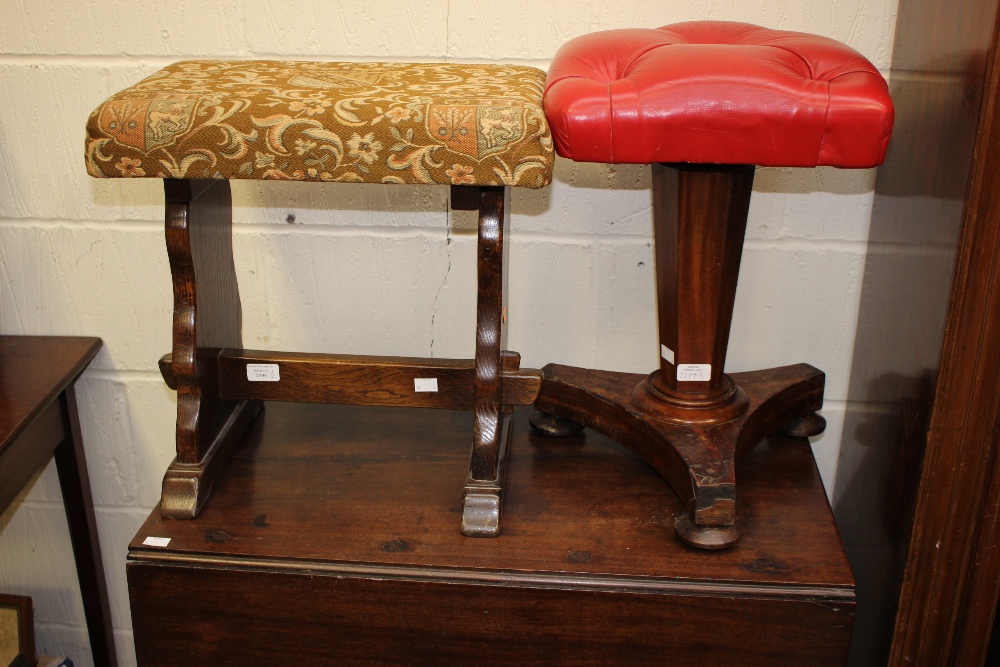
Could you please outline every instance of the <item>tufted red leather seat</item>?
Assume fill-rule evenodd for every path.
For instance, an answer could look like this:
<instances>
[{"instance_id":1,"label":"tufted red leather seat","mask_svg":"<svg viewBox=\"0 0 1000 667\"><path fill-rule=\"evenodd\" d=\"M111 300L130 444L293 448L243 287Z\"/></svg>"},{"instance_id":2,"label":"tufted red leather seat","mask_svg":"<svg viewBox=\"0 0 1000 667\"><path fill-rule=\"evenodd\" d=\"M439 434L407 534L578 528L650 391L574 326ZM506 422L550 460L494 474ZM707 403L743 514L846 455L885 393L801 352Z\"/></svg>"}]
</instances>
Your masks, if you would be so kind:
<instances>
[{"instance_id":1,"label":"tufted red leather seat","mask_svg":"<svg viewBox=\"0 0 1000 667\"><path fill-rule=\"evenodd\" d=\"M627 29L598 32L571 40L558 50L547 75L544 105L559 155L578 161L628 163L679 162L811 167L823 165L858 168L873 167L883 162L893 123L893 108L885 81L872 64L856 51L831 39L803 33L773 30L745 23L696 21L649 29Z\"/></svg>"},{"instance_id":2,"label":"tufted red leather seat","mask_svg":"<svg viewBox=\"0 0 1000 667\"><path fill-rule=\"evenodd\" d=\"M729 375L724 370L756 165L772 166L868 168L883 162L893 123L893 108L885 81L872 64L855 51L831 39L731 22L690 22L653 29L627 29L594 33L569 41L556 54L547 76L543 104L558 154L576 161L651 164L651 194L659 337L659 367L639 382L635 374L547 365L531 426L546 435L568 435L588 426L630 448L659 472L685 503L689 513L676 517L674 527L681 541L704 550L726 548L740 540L743 519L737 522L737 461L766 436L779 430L798 437L819 435L826 426L821 415L824 373L806 363Z\"/></svg>"}]
</instances>

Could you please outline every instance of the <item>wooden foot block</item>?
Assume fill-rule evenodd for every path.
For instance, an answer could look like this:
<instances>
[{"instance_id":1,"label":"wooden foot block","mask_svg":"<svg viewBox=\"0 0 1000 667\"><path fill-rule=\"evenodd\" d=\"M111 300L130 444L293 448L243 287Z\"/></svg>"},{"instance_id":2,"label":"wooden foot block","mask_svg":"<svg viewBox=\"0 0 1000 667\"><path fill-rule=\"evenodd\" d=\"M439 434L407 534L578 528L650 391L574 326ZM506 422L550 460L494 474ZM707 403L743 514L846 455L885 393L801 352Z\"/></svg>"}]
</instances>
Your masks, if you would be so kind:
<instances>
[{"instance_id":1,"label":"wooden foot block","mask_svg":"<svg viewBox=\"0 0 1000 667\"><path fill-rule=\"evenodd\" d=\"M177 519L193 519L198 515L210 495L216 479L247 427L260 412L262 404L258 401L241 401L219 433L215 441L199 462L192 464L181 463L176 460L169 466L164 476L159 509L163 517Z\"/></svg>"},{"instance_id":2,"label":"wooden foot block","mask_svg":"<svg viewBox=\"0 0 1000 667\"><path fill-rule=\"evenodd\" d=\"M471 476L467 480L463 496L463 505L461 531L466 537L497 537L500 533L500 523L503 501L503 495L511 433L511 414L501 414L500 448L498 454L497 474L495 480L473 480Z\"/></svg>"}]
</instances>

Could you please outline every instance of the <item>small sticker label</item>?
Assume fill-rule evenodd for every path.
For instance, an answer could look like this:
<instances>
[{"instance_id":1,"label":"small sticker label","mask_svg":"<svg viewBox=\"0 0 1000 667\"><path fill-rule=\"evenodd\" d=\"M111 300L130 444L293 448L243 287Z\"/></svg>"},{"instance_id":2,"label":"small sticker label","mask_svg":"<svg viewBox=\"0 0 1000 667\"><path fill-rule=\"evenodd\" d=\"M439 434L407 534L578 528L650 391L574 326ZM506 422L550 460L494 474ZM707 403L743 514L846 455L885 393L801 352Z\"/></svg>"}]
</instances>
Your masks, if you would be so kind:
<instances>
[{"instance_id":1,"label":"small sticker label","mask_svg":"<svg viewBox=\"0 0 1000 667\"><path fill-rule=\"evenodd\" d=\"M157 547L166 547L170 542L172 538L156 537L146 537L143 542L143 545Z\"/></svg>"},{"instance_id":2,"label":"small sticker label","mask_svg":"<svg viewBox=\"0 0 1000 667\"><path fill-rule=\"evenodd\" d=\"M438 390L437 378L414 378L414 392L437 392Z\"/></svg>"},{"instance_id":3,"label":"small sticker label","mask_svg":"<svg viewBox=\"0 0 1000 667\"><path fill-rule=\"evenodd\" d=\"M674 364L674 352L669 348L662 344L661 345L661 357L671 364Z\"/></svg>"},{"instance_id":4,"label":"small sticker label","mask_svg":"<svg viewBox=\"0 0 1000 667\"><path fill-rule=\"evenodd\" d=\"M710 381L711 377L711 364L681 364L676 366L676 377L678 381Z\"/></svg>"},{"instance_id":5,"label":"small sticker label","mask_svg":"<svg viewBox=\"0 0 1000 667\"><path fill-rule=\"evenodd\" d=\"M280 380L279 368L278 364L247 364L247 379L251 382L276 382Z\"/></svg>"}]
</instances>

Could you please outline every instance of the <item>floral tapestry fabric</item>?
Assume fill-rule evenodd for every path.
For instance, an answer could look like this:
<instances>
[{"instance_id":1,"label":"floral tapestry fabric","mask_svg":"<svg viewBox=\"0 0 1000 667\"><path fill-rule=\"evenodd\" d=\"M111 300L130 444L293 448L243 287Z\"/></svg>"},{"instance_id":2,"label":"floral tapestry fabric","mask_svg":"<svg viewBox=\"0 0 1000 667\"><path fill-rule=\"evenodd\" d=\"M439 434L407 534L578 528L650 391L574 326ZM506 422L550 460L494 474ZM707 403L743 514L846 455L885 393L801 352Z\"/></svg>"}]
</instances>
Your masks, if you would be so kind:
<instances>
[{"instance_id":1,"label":"floral tapestry fabric","mask_svg":"<svg viewBox=\"0 0 1000 667\"><path fill-rule=\"evenodd\" d=\"M551 135L541 105L545 74L536 68L502 65L249 61L208 61L177 62L110 98L92 113L87 123L86 160L88 174L97 177L117 177L259 179L416 184L506 185L539 188L551 182L553 155Z\"/></svg>"}]
</instances>

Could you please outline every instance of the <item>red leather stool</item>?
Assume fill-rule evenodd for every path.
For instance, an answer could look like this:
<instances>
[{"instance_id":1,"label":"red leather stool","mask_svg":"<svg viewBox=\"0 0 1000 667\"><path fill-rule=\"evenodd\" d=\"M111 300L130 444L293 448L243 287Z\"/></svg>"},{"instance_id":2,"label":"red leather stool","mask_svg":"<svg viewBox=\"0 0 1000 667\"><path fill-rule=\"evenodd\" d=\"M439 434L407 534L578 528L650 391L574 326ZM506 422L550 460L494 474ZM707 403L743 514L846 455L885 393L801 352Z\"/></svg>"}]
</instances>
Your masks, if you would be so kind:
<instances>
[{"instance_id":1,"label":"red leather stool","mask_svg":"<svg viewBox=\"0 0 1000 667\"><path fill-rule=\"evenodd\" d=\"M822 407L824 374L806 364L728 375L724 367L755 166L868 168L883 162L893 123L893 109L886 83L873 65L853 49L828 38L731 22L688 22L655 29L626 29L594 33L571 40L556 53L547 77L544 105L558 154L577 161L651 164L661 366L648 376L547 365L532 425L544 434L567 435L584 424L614 439L641 456L662 475L690 510L674 522L679 538L698 548L725 548L739 539L736 487L736 462L763 438L781 427L795 435L818 435L826 424L815 412Z\"/></svg>"}]
</instances>

